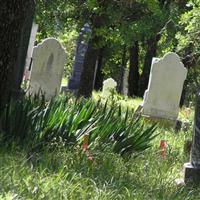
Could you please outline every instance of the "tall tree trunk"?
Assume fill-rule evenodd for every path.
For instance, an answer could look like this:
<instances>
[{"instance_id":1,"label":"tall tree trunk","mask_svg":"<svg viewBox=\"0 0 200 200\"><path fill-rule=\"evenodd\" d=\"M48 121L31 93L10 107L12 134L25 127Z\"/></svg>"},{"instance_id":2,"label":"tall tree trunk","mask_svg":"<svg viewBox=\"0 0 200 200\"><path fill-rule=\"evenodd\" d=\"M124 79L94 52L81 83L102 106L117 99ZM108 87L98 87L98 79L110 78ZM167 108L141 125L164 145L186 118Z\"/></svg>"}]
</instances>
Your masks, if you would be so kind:
<instances>
[{"instance_id":1,"label":"tall tree trunk","mask_svg":"<svg viewBox=\"0 0 200 200\"><path fill-rule=\"evenodd\" d=\"M86 97L86 98L91 96L94 85L94 79L96 70L95 70L97 58L98 58L100 48L101 44L102 37L97 33L100 28L104 25L105 18L106 18L105 14L106 12L102 13L98 13L94 15L91 21L92 25L91 27L92 31L92 36L89 42L84 61L82 74L81 75L80 86L78 92L78 97L82 96ZM99 6L102 10L107 8L108 1L106 0L97 0L97 2Z\"/></svg>"},{"instance_id":2,"label":"tall tree trunk","mask_svg":"<svg viewBox=\"0 0 200 200\"><path fill-rule=\"evenodd\" d=\"M103 80L104 76L102 71L103 63L103 54L104 50L102 47L99 52L98 59L98 63L97 67L96 76L94 88L96 91L101 90L103 85Z\"/></svg>"},{"instance_id":3,"label":"tall tree trunk","mask_svg":"<svg viewBox=\"0 0 200 200\"><path fill-rule=\"evenodd\" d=\"M130 65L129 69L128 86L128 95L131 96L138 96L139 77L139 46L138 41L136 41L132 47L131 47L129 51L130 51Z\"/></svg>"},{"instance_id":4,"label":"tall tree trunk","mask_svg":"<svg viewBox=\"0 0 200 200\"><path fill-rule=\"evenodd\" d=\"M16 96L16 90L19 90L23 74L23 70L25 62L27 46L27 42L24 42L22 34L25 34L26 40L30 35L31 30L26 30L28 22L30 21L30 17L27 22L27 18L30 10L34 10L35 4L34 0L7 0L1 2L0 11L0 36L1 40L0 45L0 111L4 106L11 98L11 97Z\"/></svg>"},{"instance_id":5,"label":"tall tree trunk","mask_svg":"<svg viewBox=\"0 0 200 200\"><path fill-rule=\"evenodd\" d=\"M122 57L120 71L119 78L118 87L118 91L119 93L123 93L123 89L124 85L123 86L124 82L124 77L127 60L126 59L126 46L124 46L123 49L122 53Z\"/></svg>"},{"instance_id":6,"label":"tall tree trunk","mask_svg":"<svg viewBox=\"0 0 200 200\"><path fill-rule=\"evenodd\" d=\"M143 70L139 83L139 91L138 95L141 97L143 97L144 93L148 86L150 72L152 60L152 58L156 56L157 50L157 46L159 39L160 41L161 35L162 34L157 34L156 37L154 37L150 38L147 42L147 46L148 45L145 57Z\"/></svg>"},{"instance_id":7,"label":"tall tree trunk","mask_svg":"<svg viewBox=\"0 0 200 200\"><path fill-rule=\"evenodd\" d=\"M95 37L89 41L88 46L85 57L83 66L83 70L81 76L80 86L78 92L78 97L82 96L86 97L86 98L91 96L94 84L95 71L96 63L98 57L99 51L99 49L95 47L96 42L97 38L98 37Z\"/></svg>"},{"instance_id":8,"label":"tall tree trunk","mask_svg":"<svg viewBox=\"0 0 200 200\"><path fill-rule=\"evenodd\" d=\"M193 66L195 65L195 63L196 59L194 58L192 54L193 54L193 43L190 43L188 47L185 50L184 55L182 61L184 65L188 70ZM187 90L188 80L187 77L184 83L181 97L179 106L181 107L183 106L185 102L185 98L187 94Z\"/></svg>"},{"instance_id":9,"label":"tall tree trunk","mask_svg":"<svg viewBox=\"0 0 200 200\"><path fill-rule=\"evenodd\" d=\"M29 43L31 32L33 24L34 15L35 11L35 3L36 2L32 1L30 2L29 3L29 8L27 8L26 13L25 19L23 27L21 36L19 49L18 52L18 56L16 65L14 69L14 75L13 84L12 89L13 87L13 92L12 97L14 98L18 98L23 92L21 88L21 84L23 79L25 63L26 61L27 54Z\"/></svg>"}]
</instances>

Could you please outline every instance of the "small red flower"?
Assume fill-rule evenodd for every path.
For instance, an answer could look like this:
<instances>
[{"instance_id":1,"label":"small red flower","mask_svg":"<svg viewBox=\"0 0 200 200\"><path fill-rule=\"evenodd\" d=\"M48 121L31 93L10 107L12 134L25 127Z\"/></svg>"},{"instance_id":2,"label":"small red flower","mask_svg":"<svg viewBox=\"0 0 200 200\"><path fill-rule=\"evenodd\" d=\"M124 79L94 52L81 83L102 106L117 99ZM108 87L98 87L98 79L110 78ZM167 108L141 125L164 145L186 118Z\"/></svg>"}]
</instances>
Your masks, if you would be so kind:
<instances>
[{"instance_id":1,"label":"small red flower","mask_svg":"<svg viewBox=\"0 0 200 200\"><path fill-rule=\"evenodd\" d=\"M88 160L93 161L94 159L90 154L88 157Z\"/></svg>"},{"instance_id":2,"label":"small red flower","mask_svg":"<svg viewBox=\"0 0 200 200\"><path fill-rule=\"evenodd\" d=\"M167 141L165 140L161 140L160 142L161 154L163 159L166 159L167 155L166 157L167 144Z\"/></svg>"}]
</instances>

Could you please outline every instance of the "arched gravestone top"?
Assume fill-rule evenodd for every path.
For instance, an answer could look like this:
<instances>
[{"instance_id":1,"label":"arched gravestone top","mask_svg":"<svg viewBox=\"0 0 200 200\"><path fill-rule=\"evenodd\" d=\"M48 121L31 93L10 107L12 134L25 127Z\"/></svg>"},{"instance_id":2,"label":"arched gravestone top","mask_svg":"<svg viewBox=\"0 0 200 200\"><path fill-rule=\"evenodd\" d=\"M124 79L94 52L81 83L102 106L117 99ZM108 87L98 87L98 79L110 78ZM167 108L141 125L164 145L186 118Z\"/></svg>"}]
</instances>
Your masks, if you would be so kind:
<instances>
[{"instance_id":1,"label":"arched gravestone top","mask_svg":"<svg viewBox=\"0 0 200 200\"><path fill-rule=\"evenodd\" d=\"M143 114L154 117L176 120L178 116L179 109L179 105L184 82L186 78L187 74L187 70L184 66L177 54L171 52L164 55L162 59L157 58L153 58L152 63L150 75L148 88L145 92L143 103Z\"/></svg>"},{"instance_id":2,"label":"arched gravestone top","mask_svg":"<svg viewBox=\"0 0 200 200\"><path fill-rule=\"evenodd\" d=\"M54 38L47 38L41 43L34 47L33 54L32 56L33 62L30 81L30 86L29 93L36 93L40 90L44 93L47 99L51 98L51 97L56 95L60 90L61 82L64 69L64 66L66 62L66 53L59 41Z\"/></svg>"}]
</instances>

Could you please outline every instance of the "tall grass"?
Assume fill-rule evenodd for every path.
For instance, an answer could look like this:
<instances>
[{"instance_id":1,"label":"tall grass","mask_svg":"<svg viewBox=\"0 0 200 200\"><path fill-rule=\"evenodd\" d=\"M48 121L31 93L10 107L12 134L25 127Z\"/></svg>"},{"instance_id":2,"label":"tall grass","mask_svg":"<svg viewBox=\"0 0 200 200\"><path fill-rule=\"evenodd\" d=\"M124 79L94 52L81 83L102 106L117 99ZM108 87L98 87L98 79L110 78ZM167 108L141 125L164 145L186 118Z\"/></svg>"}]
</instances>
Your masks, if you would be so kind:
<instances>
[{"instance_id":1,"label":"tall grass","mask_svg":"<svg viewBox=\"0 0 200 200\"><path fill-rule=\"evenodd\" d=\"M184 142L192 136L192 129L185 133L184 132L174 133L173 129L158 127L155 133L160 133L155 139L151 141L152 147L143 151L135 157L133 153L128 157L123 157L115 153L114 148L115 143L120 140L122 130L126 131L130 124L133 129L139 130L142 126L142 133L150 127L146 122L144 125L142 119L137 119L133 118L134 113L128 111L123 113L121 108L115 105L111 106L113 110L107 105L100 102L76 101L69 97L54 100L56 103L51 102L47 103L34 100L33 112L26 112L30 114L34 112L33 116L38 116L37 129L35 127L31 143L28 139L30 135L22 134L27 138L23 144L26 148L21 148L21 145L15 145L6 148L4 142L0 147L0 199L14 200L31 199L35 200L48 199L66 199L75 200L79 199L110 200L116 199L133 200L200 200L200 192L199 187L187 186L177 186L174 179L182 177L182 171L183 163L188 161L189 157L183 150ZM68 142L61 138L62 135L53 139L49 136L45 136L41 127L58 122L62 117L55 116L49 119L50 113L56 114L67 109L74 114L69 121L76 122L77 126L70 125L71 129L65 130L74 130L73 135L79 135L81 129L85 134L89 130L90 138L90 154L94 157L93 161L88 160L81 146L83 139L81 136L75 143ZM43 151L34 154L31 158L27 157L27 153L26 149L32 143L36 143L43 141L43 137L47 137L46 143L43 147ZM159 145L161 139L167 140L167 153L166 160L162 158ZM106 134L109 129L105 130L104 126L110 125L113 124L113 134ZM41 116L46 116L46 123L39 120ZM112 118L108 118L108 113L112 113ZM78 123L81 114L83 121ZM182 110L183 116L185 116L186 110ZM12 136L19 139L20 130L17 136ZM95 120L96 116L100 116L99 120ZM8 116L7 120L14 119ZM87 126L83 126L87 120ZM19 130L13 128L8 130ZM8 122L12 125L11 121L6 121ZM82 127L80 130L76 127ZM4 130L4 139L6 133ZM37 109L40 110L37 114ZM92 117L86 118L91 115ZM134 132L137 137L139 136Z\"/></svg>"},{"instance_id":2,"label":"tall grass","mask_svg":"<svg viewBox=\"0 0 200 200\"><path fill-rule=\"evenodd\" d=\"M50 200L57 199L68 199L72 200L83 199L98 199L102 200L107 199L111 200L115 199L156 200L180 200L184 199L191 200L198 200L200 197L200 190L191 186L181 187L176 186L175 179L181 177L181 170L185 158L181 149L181 145L173 146L173 150L177 152L176 156L169 152L167 159L164 161L160 155L157 142L160 140L159 136L154 142L154 146L141 154L137 157L130 157L127 161L118 155L113 153L109 147L103 150L92 150L92 154L94 158L94 163L88 160L80 148L75 147L67 149L58 144L57 148L53 150L46 146L43 151L38 154L29 162L26 157L26 152L20 150L14 146L12 149L8 150L4 148L0 147L0 199L4 200L19 199L31 199L35 200L46 199ZM182 143L182 135L175 135L168 133L169 144L173 141L179 141Z\"/></svg>"}]
</instances>

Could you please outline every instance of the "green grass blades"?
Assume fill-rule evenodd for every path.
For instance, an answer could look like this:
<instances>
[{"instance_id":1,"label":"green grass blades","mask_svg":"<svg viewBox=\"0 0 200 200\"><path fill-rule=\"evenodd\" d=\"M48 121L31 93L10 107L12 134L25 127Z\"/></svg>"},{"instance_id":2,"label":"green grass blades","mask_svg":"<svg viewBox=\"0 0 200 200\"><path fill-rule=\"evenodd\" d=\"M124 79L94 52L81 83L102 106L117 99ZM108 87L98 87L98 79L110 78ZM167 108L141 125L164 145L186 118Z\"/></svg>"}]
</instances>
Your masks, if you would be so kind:
<instances>
[{"instance_id":1,"label":"green grass blades","mask_svg":"<svg viewBox=\"0 0 200 200\"><path fill-rule=\"evenodd\" d=\"M141 125L141 119L134 119L134 113L129 111L128 109L124 110L117 102L112 101L111 103L105 102L101 102L101 100L95 101L91 99L76 99L71 96L64 96L53 98L48 102L45 102L43 96L36 95L33 97L29 96L15 102L14 101L9 104L1 115L2 129L2 134L5 141L15 141L15 143L24 144L29 144L28 146L32 151L35 149L39 150L42 146L50 144L56 141L62 141L67 146L78 146L82 144L84 134L89 135L89 144L90 148L101 148L106 144L111 145L113 152L123 155L133 153L136 151L142 151L150 147L150 141L154 138L155 126L148 128Z\"/></svg>"}]
</instances>

